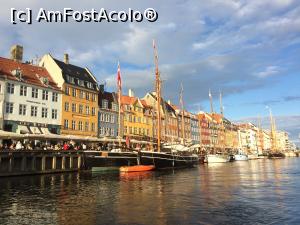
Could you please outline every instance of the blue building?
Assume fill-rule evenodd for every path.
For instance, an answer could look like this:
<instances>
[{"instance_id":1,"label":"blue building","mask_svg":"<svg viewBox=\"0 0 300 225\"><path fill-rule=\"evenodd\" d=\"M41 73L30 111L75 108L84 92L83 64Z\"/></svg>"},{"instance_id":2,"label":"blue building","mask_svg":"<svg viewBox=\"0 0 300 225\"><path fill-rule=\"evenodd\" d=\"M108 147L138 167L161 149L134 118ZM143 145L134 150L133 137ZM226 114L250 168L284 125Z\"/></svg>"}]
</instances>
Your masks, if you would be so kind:
<instances>
[{"instance_id":1,"label":"blue building","mask_svg":"<svg viewBox=\"0 0 300 225\"><path fill-rule=\"evenodd\" d=\"M191 135L192 143L195 144L200 144L200 134L199 123L198 119L196 115L191 114Z\"/></svg>"},{"instance_id":2,"label":"blue building","mask_svg":"<svg viewBox=\"0 0 300 225\"><path fill-rule=\"evenodd\" d=\"M100 87L100 90L98 96L99 111L98 114L98 137L111 137L116 138L118 135L118 98L117 94L113 92L114 93L107 92L103 90L103 87Z\"/></svg>"}]
</instances>

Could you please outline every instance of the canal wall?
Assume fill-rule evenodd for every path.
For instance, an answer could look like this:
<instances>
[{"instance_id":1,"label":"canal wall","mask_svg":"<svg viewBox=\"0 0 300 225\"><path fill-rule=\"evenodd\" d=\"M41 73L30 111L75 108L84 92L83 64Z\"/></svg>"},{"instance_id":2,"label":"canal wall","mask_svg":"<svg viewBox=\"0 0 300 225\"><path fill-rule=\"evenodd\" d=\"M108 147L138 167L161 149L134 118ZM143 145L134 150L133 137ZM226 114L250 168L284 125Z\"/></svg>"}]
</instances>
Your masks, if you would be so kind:
<instances>
[{"instance_id":1,"label":"canal wall","mask_svg":"<svg viewBox=\"0 0 300 225\"><path fill-rule=\"evenodd\" d=\"M51 151L47 150L33 151L23 151L0 151L0 177L5 176L10 176L36 174L56 173L61 172L65 172L78 171L84 167L83 152L73 151Z\"/></svg>"}]
</instances>

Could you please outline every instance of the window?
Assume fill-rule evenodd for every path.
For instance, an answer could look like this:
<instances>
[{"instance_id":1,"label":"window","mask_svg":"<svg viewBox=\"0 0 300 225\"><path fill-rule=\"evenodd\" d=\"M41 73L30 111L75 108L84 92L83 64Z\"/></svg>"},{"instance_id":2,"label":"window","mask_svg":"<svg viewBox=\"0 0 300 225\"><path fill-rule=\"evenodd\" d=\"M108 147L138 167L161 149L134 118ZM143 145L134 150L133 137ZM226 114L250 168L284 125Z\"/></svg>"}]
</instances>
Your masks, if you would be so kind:
<instances>
[{"instance_id":1,"label":"window","mask_svg":"<svg viewBox=\"0 0 300 225\"><path fill-rule=\"evenodd\" d=\"M69 87L67 85L65 88L65 94L68 95L69 95L70 91Z\"/></svg>"},{"instance_id":2,"label":"window","mask_svg":"<svg viewBox=\"0 0 300 225\"><path fill-rule=\"evenodd\" d=\"M90 95L87 91L86 96L86 100L89 100L90 99Z\"/></svg>"},{"instance_id":3,"label":"window","mask_svg":"<svg viewBox=\"0 0 300 225\"><path fill-rule=\"evenodd\" d=\"M89 131L89 122L85 122L85 131Z\"/></svg>"},{"instance_id":4,"label":"window","mask_svg":"<svg viewBox=\"0 0 300 225\"><path fill-rule=\"evenodd\" d=\"M76 128L76 124L74 120L72 120L72 130L75 130Z\"/></svg>"},{"instance_id":5,"label":"window","mask_svg":"<svg viewBox=\"0 0 300 225\"><path fill-rule=\"evenodd\" d=\"M42 118L47 118L47 114L48 112L47 108L44 108L43 106L42 111Z\"/></svg>"},{"instance_id":6,"label":"window","mask_svg":"<svg viewBox=\"0 0 300 225\"><path fill-rule=\"evenodd\" d=\"M8 102L7 101L5 105L6 107L6 111L5 109L6 113L11 114L13 113L13 103Z\"/></svg>"},{"instance_id":7,"label":"window","mask_svg":"<svg viewBox=\"0 0 300 225\"><path fill-rule=\"evenodd\" d=\"M92 87L93 89L93 86L91 82L87 82L87 87L91 89Z\"/></svg>"},{"instance_id":8,"label":"window","mask_svg":"<svg viewBox=\"0 0 300 225\"><path fill-rule=\"evenodd\" d=\"M111 129L111 136L114 136L114 129Z\"/></svg>"},{"instance_id":9,"label":"window","mask_svg":"<svg viewBox=\"0 0 300 225\"><path fill-rule=\"evenodd\" d=\"M102 113L100 113L100 121L103 121L104 123L104 114Z\"/></svg>"},{"instance_id":10,"label":"window","mask_svg":"<svg viewBox=\"0 0 300 225\"><path fill-rule=\"evenodd\" d=\"M104 109L108 109L108 101L106 100L102 100L102 106Z\"/></svg>"},{"instance_id":11,"label":"window","mask_svg":"<svg viewBox=\"0 0 300 225\"><path fill-rule=\"evenodd\" d=\"M68 112L69 110L69 103L67 102L65 102L65 111Z\"/></svg>"},{"instance_id":12,"label":"window","mask_svg":"<svg viewBox=\"0 0 300 225\"><path fill-rule=\"evenodd\" d=\"M96 112L96 111L95 107L92 107L92 115L95 116Z\"/></svg>"},{"instance_id":13,"label":"window","mask_svg":"<svg viewBox=\"0 0 300 225\"><path fill-rule=\"evenodd\" d=\"M14 84L10 83L7 83L7 93L12 94L14 94Z\"/></svg>"},{"instance_id":14,"label":"window","mask_svg":"<svg viewBox=\"0 0 300 225\"><path fill-rule=\"evenodd\" d=\"M32 98L38 98L38 89L36 88L32 88Z\"/></svg>"},{"instance_id":15,"label":"window","mask_svg":"<svg viewBox=\"0 0 300 225\"><path fill-rule=\"evenodd\" d=\"M81 90L79 92L79 98L83 99L84 97L84 92L85 91Z\"/></svg>"},{"instance_id":16,"label":"window","mask_svg":"<svg viewBox=\"0 0 300 225\"><path fill-rule=\"evenodd\" d=\"M112 109L113 111L117 111L117 105L114 103L112 103Z\"/></svg>"},{"instance_id":17,"label":"window","mask_svg":"<svg viewBox=\"0 0 300 225\"><path fill-rule=\"evenodd\" d=\"M43 90L42 93L42 100L48 100L48 91L47 90Z\"/></svg>"},{"instance_id":18,"label":"window","mask_svg":"<svg viewBox=\"0 0 300 225\"><path fill-rule=\"evenodd\" d=\"M78 80L78 84L79 86L83 86L84 88L84 81L82 80Z\"/></svg>"},{"instance_id":19,"label":"window","mask_svg":"<svg viewBox=\"0 0 300 225\"><path fill-rule=\"evenodd\" d=\"M108 114L106 114L105 117L105 122L110 122L110 118L109 120L110 115Z\"/></svg>"},{"instance_id":20,"label":"window","mask_svg":"<svg viewBox=\"0 0 300 225\"><path fill-rule=\"evenodd\" d=\"M82 114L83 114L83 105L80 104L79 107L79 113Z\"/></svg>"},{"instance_id":21,"label":"window","mask_svg":"<svg viewBox=\"0 0 300 225\"><path fill-rule=\"evenodd\" d=\"M89 106L86 106L86 114L89 115L90 114L90 110Z\"/></svg>"},{"instance_id":22,"label":"window","mask_svg":"<svg viewBox=\"0 0 300 225\"><path fill-rule=\"evenodd\" d=\"M91 131L93 131L94 133L95 129L95 123L92 123L91 126Z\"/></svg>"},{"instance_id":23,"label":"window","mask_svg":"<svg viewBox=\"0 0 300 225\"><path fill-rule=\"evenodd\" d=\"M113 115L111 115L111 123L114 123L115 121L115 116Z\"/></svg>"},{"instance_id":24,"label":"window","mask_svg":"<svg viewBox=\"0 0 300 225\"><path fill-rule=\"evenodd\" d=\"M65 119L64 122L64 129L68 129L69 125L68 127L69 123L68 125L68 120Z\"/></svg>"},{"instance_id":25,"label":"window","mask_svg":"<svg viewBox=\"0 0 300 225\"><path fill-rule=\"evenodd\" d=\"M57 109L52 109L52 119L57 119Z\"/></svg>"},{"instance_id":26,"label":"window","mask_svg":"<svg viewBox=\"0 0 300 225\"><path fill-rule=\"evenodd\" d=\"M138 128L134 127L134 134L137 134L137 129Z\"/></svg>"},{"instance_id":27,"label":"window","mask_svg":"<svg viewBox=\"0 0 300 225\"><path fill-rule=\"evenodd\" d=\"M76 97L76 93L77 91L74 87L72 90L72 96L75 97Z\"/></svg>"},{"instance_id":28,"label":"window","mask_svg":"<svg viewBox=\"0 0 300 225\"><path fill-rule=\"evenodd\" d=\"M72 112L76 112L76 104L74 103L72 103Z\"/></svg>"},{"instance_id":29,"label":"window","mask_svg":"<svg viewBox=\"0 0 300 225\"><path fill-rule=\"evenodd\" d=\"M53 102L57 102L58 100L58 93L54 92L52 94L52 100Z\"/></svg>"},{"instance_id":30,"label":"window","mask_svg":"<svg viewBox=\"0 0 300 225\"><path fill-rule=\"evenodd\" d=\"M23 85L21 85L20 88L20 96L27 96L27 87Z\"/></svg>"},{"instance_id":31,"label":"window","mask_svg":"<svg viewBox=\"0 0 300 225\"><path fill-rule=\"evenodd\" d=\"M22 104L20 104L19 107L19 115L26 115L26 105Z\"/></svg>"},{"instance_id":32,"label":"window","mask_svg":"<svg viewBox=\"0 0 300 225\"><path fill-rule=\"evenodd\" d=\"M37 117L37 106L31 106L31 116L33 117Z\"/></svg>"},{"instance_id":33,"label":"window","mask_svg":"<svg viewBox=\"0 0 300 225\"><path fill-rule=\"evenodd\" d=\"M124 133L127 134L127 126L124 126Z\"/></svg>"},{"instance_id":34,"label":"window","mask_svg":"<svg viewBox=\"0 0 300 225\"><path fill-rule=\"evenodd\" d=\"M92 94L92 101L94 101L95 103L96 99L96 95L94 94Z\"/></svg>"},{"instance_id":35,"label":"window","mask_svg":"<svg viewBox=\"0 0 300 225\"><path fill-rule=\"evenodd\" d=\"M83 127L81 126L83 125L81 120L80 122L79 120L78 125L78 130L82 131Z\"/></svg>"}]
</instances>

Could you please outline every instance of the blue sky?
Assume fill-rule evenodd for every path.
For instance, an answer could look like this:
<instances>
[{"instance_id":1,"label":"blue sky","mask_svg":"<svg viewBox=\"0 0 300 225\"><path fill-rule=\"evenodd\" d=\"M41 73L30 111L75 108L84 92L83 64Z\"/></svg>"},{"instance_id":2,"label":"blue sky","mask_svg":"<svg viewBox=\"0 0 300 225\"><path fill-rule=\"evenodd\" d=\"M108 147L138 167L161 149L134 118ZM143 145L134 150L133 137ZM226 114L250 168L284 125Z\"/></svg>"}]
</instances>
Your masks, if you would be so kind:
<instances>
[{"instance_id":1,"label":"blue sky","mask_svg":"<svg viewBox=\"0 0 300 225\"><path fill-rule=\"evenodd\" d=\"M266 105L270 106L276 116L300 115L300 62L300 2L296 0L225 0L189 0L185 1L175 0L144 2L136 0L130 1L70 1L42 1L34 0L22 1L14 0L8 1L1 0L0 17L0 56L9 57L9 49L12 44L18 43L24 46L25 59L31 59L49 52L55 57L62 59L65 52L69 53L71 63L88 67L94 72L101 83L107 83L107 90L115 90L117 62L120 59L124 90L132 88L138 96L142 96L153 88L154 77L152 39L156 39L159 53L159 59L161 74L164 81L164 94L166 98L178 103L180 83L183 82L186 107L190 110L195 112L201 109L209 112L208 91L209 87L213 93L215 109L219 109L218 100L219 90L223 91L225 111L226 116L231 119L240 119L267 115ZM10 7L19 9L30 8L37 11L40 7L50 10L60 10L66 6L78 10L104 7L113 10L125 10L129 8L143 10L149 7L156 9L159 15L158 21L154 23L145 22L141 23L106 23L96 24L92 23L46 24L35 23L31 25L20 24L16 25L10 24Z\"/></svg>"}]
</instances>

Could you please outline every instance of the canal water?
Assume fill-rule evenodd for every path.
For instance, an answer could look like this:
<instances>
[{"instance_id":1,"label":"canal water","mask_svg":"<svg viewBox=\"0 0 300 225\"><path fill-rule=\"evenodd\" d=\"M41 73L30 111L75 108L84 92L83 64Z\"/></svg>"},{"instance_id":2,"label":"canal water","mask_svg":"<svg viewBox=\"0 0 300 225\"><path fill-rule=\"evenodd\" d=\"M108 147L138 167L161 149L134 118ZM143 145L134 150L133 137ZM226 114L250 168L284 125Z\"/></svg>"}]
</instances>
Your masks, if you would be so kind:
<instances>
[{"instance_id":1,"label":"canal water","mask_svg":"<svg viewBox=\"0 0 300 225\"><path fill-rule=\"evenodd\" d=\"M178 225L185 224L300 224L300 158L286 158L273 160L263 159L244 162L236 162L224 164L204 165L192 169L172 170L157 172L136 173L121 175L117 173L94 173L88 172L6 178L0 178L0 224L52 224L80 225L109 224L174 224Z\"/></svg>"}]
</instances>

